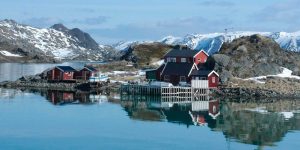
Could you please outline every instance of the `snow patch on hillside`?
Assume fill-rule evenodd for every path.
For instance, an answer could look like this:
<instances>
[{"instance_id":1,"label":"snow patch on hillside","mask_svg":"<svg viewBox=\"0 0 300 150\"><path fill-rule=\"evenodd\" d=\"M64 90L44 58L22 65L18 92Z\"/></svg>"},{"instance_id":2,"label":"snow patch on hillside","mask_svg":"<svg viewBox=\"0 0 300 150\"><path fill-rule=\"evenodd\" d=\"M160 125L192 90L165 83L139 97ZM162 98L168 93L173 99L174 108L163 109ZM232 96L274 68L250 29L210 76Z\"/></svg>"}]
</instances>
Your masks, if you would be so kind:
<instances>
[{"instance_id":1,"label":"snow patch on hillside","mask_svg":"<svg viewBox=\"0 0 300 150\"><path fill-rule=\"evenodd\" d=\"M156 62L152 63L152 65L159 66L161 66L164 62L163 58L162 60L160 60Z\"/></svg>"},{"instance_id":2,"label":"snow patch on hillside","mask_svg":"<svg viewBox=\"0 0 300 150\"><path fill-rule=\"evenodd\" d=\"M292 71L286 68L282 67L282 72L280 74L274 75L261 76L255 77L244 79L245 80L251 80L261 84L264 84L266 79L268 78L266 77L275 77L288 78L292 78L300 80L300 76L298 76L292 75Z\"/></svg>"},{"instance_id":3,"label":"snow patch on hillside","mask_svg":"<svg viewBox=\"0 0 300 150\"><path fill-rule=\"evenodd\" d=\"M8 57L23 57L23 56L16 54L14 54L10 52L3 50L1 50L0 53L1 54Z\"/></svg>"}]
</instances>

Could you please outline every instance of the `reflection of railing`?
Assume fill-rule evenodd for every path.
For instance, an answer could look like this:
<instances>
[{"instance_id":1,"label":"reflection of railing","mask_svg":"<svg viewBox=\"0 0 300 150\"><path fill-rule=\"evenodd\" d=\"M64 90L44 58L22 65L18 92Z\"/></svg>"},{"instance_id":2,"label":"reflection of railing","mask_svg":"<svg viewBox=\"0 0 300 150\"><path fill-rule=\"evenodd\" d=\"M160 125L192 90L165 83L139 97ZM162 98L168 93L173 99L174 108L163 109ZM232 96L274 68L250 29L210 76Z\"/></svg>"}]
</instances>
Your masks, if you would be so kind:
<instances>
[{"instance_id":1,"label":"reflection of railing","mask_svg":"<svg viewBox=\"0 0 300 150\"><path fill-rule=\"evenodd\" d=\"M164 87L148 85L134 85L136 84L121 85L120 91L122 95L126 94L127 95L159 95L164 101L183 100L191 100L198 101L202 98L200 97L209 95L209 90L208 85L206 81L199 80L199 82L195 83L195 87L186 87L178 86ZM205 86L201 86L202 84L207 85Z\"/></svg>"},{"instance_id":2,"label":"reflection of railing","mask_svg":"<svg viewBox=\"0 0 300 150\"><path fill-rule=\"evenodd\" d=\"M129 84L127 85L121 85L121 86L120 90L121 94L134 95L161 95L161 87L156 86L142 85L133 85Z\"/></svg>"}]
</instances>

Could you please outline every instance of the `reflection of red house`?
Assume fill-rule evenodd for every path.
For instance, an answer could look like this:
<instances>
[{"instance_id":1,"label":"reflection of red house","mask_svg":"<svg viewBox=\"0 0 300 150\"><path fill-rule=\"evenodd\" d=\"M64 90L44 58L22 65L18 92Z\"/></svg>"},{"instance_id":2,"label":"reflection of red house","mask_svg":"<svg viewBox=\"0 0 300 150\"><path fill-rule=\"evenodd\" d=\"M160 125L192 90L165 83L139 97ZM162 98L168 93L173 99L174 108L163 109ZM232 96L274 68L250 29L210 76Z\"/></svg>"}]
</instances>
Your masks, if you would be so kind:
<instances>
[{"instance_id":1,"label":"reflection of red house","mask_svg":"<svg viewBox=\"0 0 300 150\"><path fill-rule=\"evenodd\" d=\"M220 113L219 106L219 101L217 100L210 100L209 103L209 115L214 119L216 119L217 115L218 117Z\"/></svg>"},{"instance_id":2,"label":"reflection of red house","mask_svg":"<svg viewBox=\"0 0 300 150\"><path fill-rule=\"evenodd\" d=\"M99 71L94 68L90 66L85 66L84 68L79 71L75 73L75 78L77 79L86 80L90 80L88 79L92 76L95 76L98 72Z\"/></svg>"},{"instance_id":3,"label":"reflection of red house","mask_svg":"<svg viewBox=\"0 0 300 150\"><path fill-rule=\"evenodd\" d=\"M74 99L74 97L73 93L69 93L65 92L63 94L63 100L65 101L69 101Z\"/></svg>"},{"instance_id":4,"label":"reflection of red house","mask_svg":"<svg viewBox=\"0 0 300 150\"><path fill-rule=\"evenodd\" d=\"M58 103L72 102L74 99L74 93L70 92L60 91L48 91L47 95L47 99L49 99L52 103L56 105Z\"/></svg>"},{"instance_id":5,"label":"reflection of red house","mask_svg":"<svg viewBox=\"0 0 300 150\"><path fill-rule=\"evenodd\" d=\"M203 115L199 115L198 117L197 115L197 121L199 125L205 125L206 122L204 116Z\"/></svg>"},{"instance_id":6,"label":"reflection of red house","mask_svg":"<svg viewBox=\"0 0 300 150\"><path fill-rule=\"evenodd\" d=\"M50 80L55 81L53 80L60 81L70 81L74 80L74 74L76 71L75 69L69 66L57 66L47 72L47 76L48 80Z\"/></svg>"}]
</instances>

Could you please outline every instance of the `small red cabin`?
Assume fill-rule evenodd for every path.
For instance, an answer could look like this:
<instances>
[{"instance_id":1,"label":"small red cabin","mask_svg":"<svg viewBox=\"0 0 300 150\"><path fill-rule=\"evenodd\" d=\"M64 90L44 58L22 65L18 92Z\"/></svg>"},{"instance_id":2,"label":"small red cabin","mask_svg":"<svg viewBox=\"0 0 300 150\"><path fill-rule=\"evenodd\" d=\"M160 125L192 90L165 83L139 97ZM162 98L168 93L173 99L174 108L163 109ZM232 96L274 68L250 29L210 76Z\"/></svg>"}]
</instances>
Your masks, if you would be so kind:
<instances>
[{"instance_id":1,"label":"small red cabin","mask_svg":"<svg viewBox=\"0 0 300 150\"><path fill-rule=\"evenodd\" d=\"M219 75L213 70L205 70L199 69L201 70L193 70L191 74L193 80L208 80L208 84L209 88L217 88L219 84Z\"/></svg>"},{"instance_id":2,"label":"small red cabin","mask_svg":"<svg viewBox=\"0 0 300 150\"><path fill-rule=\"evenodd\" d=\"M206 62L209 56L204 50L202 50L198 52L194 57L194 63L198 65L198 64L202 64Z\"/></svg>"},{"instance_id":3,"label":"small red cabin","mask_svg":"<svg viewBox=\"0 0 300 150\"><path fill-rule=\"evenodd\" d=\"M95 76L98 72L98 70L90 66L85 66L84 68L79 71L75 73L75 79L88 80L89 80L90 77Z\"/></svg>"},{"instance_id":4,"label":"small red cabin","mask_svg":"<svg viewBox=\"0 0 300 150\"><path fill-rule=\"evenodd\" d=\"M69 66L57 66L47 72L47 76L48 80L57 81L70 81L74 80L74 74L76 71L75 69Z\"/></svg>"}]
</instances>

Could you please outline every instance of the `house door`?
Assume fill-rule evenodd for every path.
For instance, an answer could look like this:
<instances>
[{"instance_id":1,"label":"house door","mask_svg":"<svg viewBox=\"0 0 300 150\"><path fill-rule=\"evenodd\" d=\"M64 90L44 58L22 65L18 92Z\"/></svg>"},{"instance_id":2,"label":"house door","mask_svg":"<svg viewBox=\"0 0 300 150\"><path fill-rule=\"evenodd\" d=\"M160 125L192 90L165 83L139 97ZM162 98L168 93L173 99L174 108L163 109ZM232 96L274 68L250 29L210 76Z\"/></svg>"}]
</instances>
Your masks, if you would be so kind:
<instances>
[{"instance_id":1,"label":"house door","mask_svg":"<svg viewBox=\"0 0 300 150\"><path fill-rule=\"evenodd\" d=\"M83 79L86 80L87 80L88 76L88 71L84 71L83 74Z\"/></svg>"}]
</instances>

